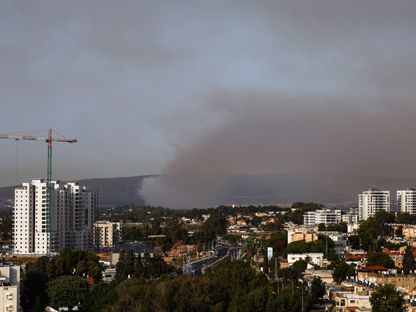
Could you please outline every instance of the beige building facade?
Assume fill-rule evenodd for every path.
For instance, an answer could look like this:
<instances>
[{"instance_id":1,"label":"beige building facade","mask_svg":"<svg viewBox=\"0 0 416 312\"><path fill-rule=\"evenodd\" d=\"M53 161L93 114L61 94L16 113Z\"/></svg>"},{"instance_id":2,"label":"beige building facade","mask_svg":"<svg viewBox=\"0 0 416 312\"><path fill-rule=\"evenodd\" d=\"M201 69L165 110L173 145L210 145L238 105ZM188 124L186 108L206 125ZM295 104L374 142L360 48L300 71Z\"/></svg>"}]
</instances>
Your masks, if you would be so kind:
<instances>
[{"instance_id":1,"label":"beige building facade","mask_svg":"<svg viewBox=\"0 0 416 312\"><path fill-rule=\"evenodd\" d=\"M95 231L94 240L94 245L97 247L112 247L118 244L121 239L121 222L97 221L94 225L94 233Z\"/></svg>"}]
</instances>

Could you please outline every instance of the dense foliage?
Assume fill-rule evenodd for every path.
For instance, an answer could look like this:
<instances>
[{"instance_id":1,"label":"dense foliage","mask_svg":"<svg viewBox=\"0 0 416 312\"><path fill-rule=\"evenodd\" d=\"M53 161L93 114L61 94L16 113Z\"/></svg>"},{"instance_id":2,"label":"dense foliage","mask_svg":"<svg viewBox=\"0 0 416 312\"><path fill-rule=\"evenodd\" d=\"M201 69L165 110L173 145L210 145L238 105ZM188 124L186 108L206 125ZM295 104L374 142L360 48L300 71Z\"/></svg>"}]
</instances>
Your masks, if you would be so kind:
<instances>
[{"instance_id":1,"label":"dense foliage","mask_svg":"<svg viewBox=\"0 0 416 312\"><path fill-rule=\"evenodd\" d=\"M405 253L403 257L403 273L407 275L412 271L415 270L415 260L413 256L412 249L410 246L407 246L405 250Z\"/></svg>"},{"instance_id":2,"label":"dense foliage","mask_svg":"<svg viewBox=\"0 0 416 312\"><path fill-rule=\"evenodd\" d=\"M401 294L395 289L394 285L390 284L385 284L387 285L377 286L371 295L370 300L372 307L372 312L403 312L408 310L404 307L405 302Z\"/></svg>"},{"instance_id":3,"label":"dense foliage","mask_svg":"<svg viewBox=\"0 0 416 312\"><path fill-rule=\"evenodd\" d=\"M335 282L339 284L343 281L348 277L353 277L355 274L355 270L353 266L346 263L346 262L342 260L338 260L331 263L330 267L333 271L333 278Z\"/></svg>"},{"instance_id":4,"label":"dense foliage","mask_svg":"<svg viewBox=\"0 0 416 312\"><path fill-rule=\"evenodd\" d=\"M132 250L121 250L119 256L119 260L116 266L116 276L117 280L123 280L127 279L131 277L137 278L141 278L160 277L161 275L169 273L171 269L165 262L164 260L159 257L151 257L147 254L143 257L139 254L137 255L132 252Z\"/></svg>"},{"instance_id":5,"label":"dense foliage","mask_svg":"<svg viewBox=\"0 0 416 312\"><path fill-rule=\"evenodd\" d=\"M395 223L395 218L394 214L383 211L378 211L374 217L369 217L366 221L361 224L358 232L358 236L360 240L360 245L362 249L367 251L371 248L374 248L374 242L377 242L380 238L392 235L393 233L393 228L388 224Z\"/></svg>"},{"instance_id":6,"label":"dense foliage","mask_svg":"<svg viewBox=\"0 0 416 312\"><path fill-rule=\"evenodd\" d=\"M21 304L24 311L43 312L45 305L49 302L57 302L61 303L63 299L59 297L59 293L67 293L72 303L81 299L76 289L81 289L80 285L84 285L86 277L92 277L97 283L101 278L102 268L99 263L99 258L95 255L89 252L81 250L64 249L59 255L52 258L42 257L35 262L27 264L22 278L21 287ZM67 281L70 288L63 288ZM70 276L73 279L65 279ZM77 293L76 295L72 296L73 293Z\"/></svg>"},{"instance_id":7,"label":"dense foliage","mask_svg":"<svg viewBox=\"0 0 416 312\"><path fill-rule=\"evenodd\" d=\"M283 286L278 296L273 294L275 287L263 274L258 273L243 261L231 262L227 260L223 260L205 275L198 277L181 276L177 277L166 277L156 280L152 279L134 278L123 281L117 284L111 284L101 290L103 295L90 303L86 311L150 311L203 311L286 311L299 311L301 306L301 286L292 283L293 287L288 285ZM305 311L309 309L312 301L305 288L304 293L304 301ZM114 298L110 301L103 299L104 295Z\"/></svg>"}]
</instances>

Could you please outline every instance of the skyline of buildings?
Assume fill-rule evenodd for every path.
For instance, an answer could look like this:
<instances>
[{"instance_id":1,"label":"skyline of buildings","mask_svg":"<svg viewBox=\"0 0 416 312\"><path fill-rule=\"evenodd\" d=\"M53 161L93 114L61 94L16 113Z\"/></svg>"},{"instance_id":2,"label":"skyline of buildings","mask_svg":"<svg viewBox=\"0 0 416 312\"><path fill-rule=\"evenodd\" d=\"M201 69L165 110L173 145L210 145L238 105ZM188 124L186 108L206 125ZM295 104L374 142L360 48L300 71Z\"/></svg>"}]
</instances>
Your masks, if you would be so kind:
<instances>
[{"instance_id":1,"label":"skyline of buildings","mask_svg":"<svg viewBox=\"0 0 416 312\"><path fill-rule=\"evenodd\" d=\"M372 188L359 194L358 195L358 207L351 207L348 212L343 212L342 210L333 208L328 208L305 212L303 216L303 226L316 226L320 224L328 225L329 224L344 222L348 224L357 223L364 221L369 217L374 216L379 211L393 212L392 208L396 208L396 212L416 214L416 189L410 188L403 190L397 190L396 204L392 203L390 195L390 191L377 189L378 188Z\"/></svg>"}]
</instances>

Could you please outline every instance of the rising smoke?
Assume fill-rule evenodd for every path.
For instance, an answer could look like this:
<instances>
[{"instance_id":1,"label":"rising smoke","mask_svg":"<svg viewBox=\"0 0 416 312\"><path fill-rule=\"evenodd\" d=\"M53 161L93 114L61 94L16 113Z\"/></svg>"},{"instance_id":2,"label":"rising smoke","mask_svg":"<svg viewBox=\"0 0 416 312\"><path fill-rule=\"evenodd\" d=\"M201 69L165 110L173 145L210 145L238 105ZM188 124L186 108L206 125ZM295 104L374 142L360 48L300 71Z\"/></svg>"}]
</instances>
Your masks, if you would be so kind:
<instances>
[{"instance_id":1,"label":"rising smoke","mask_svg":"<svg viewBox=\"0 0 416 312\"><path fill-rule=\"evenodd\" d=\"M240 174L259 175L307 176L318 183L341 186L345 190L354 189L354 185L364 186L369 181L377 182L377 178L388 178L411 179L416 173L414 162L416 154L416 146L412 144L416 128L416 105L404 98L396 98L394 102L364 102L358 103L351 98L336 98L320 96L286 97L274 94L264 94L248 93L232 94L219 92L212 99L223 119L221 124L209 129L197 136L187 140L187 144L178 147L174 158L170 161L165 170L169 177L155 177L144 181L141 193L147 203L154 205L189 208L210 206L225 203L237 186L235 180L226 177Z\"/></svg>"}]
</instances>

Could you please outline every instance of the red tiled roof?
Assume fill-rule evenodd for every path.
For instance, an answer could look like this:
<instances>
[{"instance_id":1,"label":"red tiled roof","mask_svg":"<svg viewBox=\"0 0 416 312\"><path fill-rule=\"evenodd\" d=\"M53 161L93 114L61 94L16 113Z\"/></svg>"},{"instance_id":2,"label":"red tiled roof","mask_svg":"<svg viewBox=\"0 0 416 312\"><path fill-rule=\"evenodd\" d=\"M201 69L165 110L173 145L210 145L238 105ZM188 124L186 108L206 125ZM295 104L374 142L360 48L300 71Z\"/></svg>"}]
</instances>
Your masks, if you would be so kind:
<instances>
[{"instance_id":1,"label":"red tiled roof","mask_svg":"<svg viewBox=\"0 0 416 312\"><path fill-rule=\"evenodd\" d=\"M345 258L345 260L350 261L362 260L363 259L367 256L363 255L346 255Z\"/></svg>"},{"instance_id":2,"label":"red tiled roof","mask_svg":"<svg viewBox=\"0 0 416 312\"><path fill-rule=\"evenodd\" d=\"M366 269L370 271L384 271L388 269L384 267L379 265L375 265L373 266L367 266Z\"/></svg>"},{"instance_id":3,"label":"red tiled roof","mask_svg":"<svg viewBox=\"0 0 416 312\"><path fill-rule=\"evenodd\" d=\"M92 277L88 277L87 279L87 283L89 286L93 286L95 283L94 279Z\"/></svg>"},{"instance_id":4,"label":"red tiled roof","mask_svg":"<svg viewBox=\"0 0 416 312\"><path fill-rule=\"evenodd\" d=\"M391 250L387 249L384 249L383 252L384 253L388 255L394 255L399 256L404 254L404 252Z\"/></svg>"}]
</instances>

